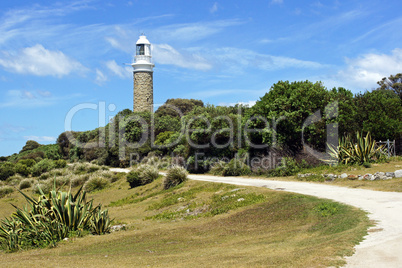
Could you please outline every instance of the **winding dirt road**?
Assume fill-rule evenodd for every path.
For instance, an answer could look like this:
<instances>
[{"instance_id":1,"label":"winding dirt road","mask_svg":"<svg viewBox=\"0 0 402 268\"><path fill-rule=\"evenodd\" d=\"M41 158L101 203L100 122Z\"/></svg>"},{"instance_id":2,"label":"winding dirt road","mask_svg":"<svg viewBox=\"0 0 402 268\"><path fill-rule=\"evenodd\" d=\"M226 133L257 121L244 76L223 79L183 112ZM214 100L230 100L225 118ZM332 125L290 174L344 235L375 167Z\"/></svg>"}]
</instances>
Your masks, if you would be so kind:
<instances>
[{"instance_id":1,"label":"winding dirt road","mask_svg":"<svg viewBox=\"0 0 402 268\"><path fill-rule=\"evenodd\" d=\"M384 192L360 189L355 189L328 185L302 182L276 181L235 177L222 177L203 175L189 175L190 179L194 180L214 182L257 187L265 187L271 189L292 192L324 198L331 199L343 203L357 207L369 212L369 218L377 223L365 238L365 240L355 247L356 251L354 255L346 258L347 263L346 267L385 267L389 268L394 267L402 267L402 193L390 192ZM124 171L122 169L114 171Z\"/></svg>"}]
</instances>

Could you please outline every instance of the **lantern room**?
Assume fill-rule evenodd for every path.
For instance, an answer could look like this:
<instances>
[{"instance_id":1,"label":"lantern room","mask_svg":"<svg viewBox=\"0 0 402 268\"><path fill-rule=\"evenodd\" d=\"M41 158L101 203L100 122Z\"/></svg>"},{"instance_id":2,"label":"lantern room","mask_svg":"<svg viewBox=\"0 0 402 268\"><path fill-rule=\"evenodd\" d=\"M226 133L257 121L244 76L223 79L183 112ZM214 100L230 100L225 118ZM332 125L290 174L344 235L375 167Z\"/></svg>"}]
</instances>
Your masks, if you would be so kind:
<instances>
[{"instance_id":1,"label":"lantern room","mask_svg":"<svg viewBox=\"0 0 402 268\"><path fill-rule=\"evenodd\" d=\"M133 68L134 72L144 71L147 72L153 72L153 70L154 64L152 63L151 46L150 42L148 40L145 35L141 35L136 43L136 51L134 59L134 62L131 64Z\"/></svg>"}]
</instances>

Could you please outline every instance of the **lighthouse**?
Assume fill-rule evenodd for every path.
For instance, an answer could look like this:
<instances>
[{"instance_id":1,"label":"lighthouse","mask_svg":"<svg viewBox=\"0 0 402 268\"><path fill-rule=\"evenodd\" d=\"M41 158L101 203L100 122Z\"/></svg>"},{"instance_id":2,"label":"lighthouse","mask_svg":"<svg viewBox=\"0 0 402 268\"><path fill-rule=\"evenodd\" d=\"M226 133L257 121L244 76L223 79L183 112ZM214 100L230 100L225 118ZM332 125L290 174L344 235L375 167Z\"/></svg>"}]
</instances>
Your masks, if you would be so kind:
<instances>
[{"instance_id":1,"label":"lighthouse","mask_svg":"<svg viewBox=\"0 0 402 268\"><path fill-rule=\"evenodd\" d=\"M141 35L136 43L136 51L134 59L132 65L133 69L134 91L133 112L139 112L146 111L153 112L153 69L154 65L152 62L151 45L145 35Z\"/></svg>"}]
</instances>

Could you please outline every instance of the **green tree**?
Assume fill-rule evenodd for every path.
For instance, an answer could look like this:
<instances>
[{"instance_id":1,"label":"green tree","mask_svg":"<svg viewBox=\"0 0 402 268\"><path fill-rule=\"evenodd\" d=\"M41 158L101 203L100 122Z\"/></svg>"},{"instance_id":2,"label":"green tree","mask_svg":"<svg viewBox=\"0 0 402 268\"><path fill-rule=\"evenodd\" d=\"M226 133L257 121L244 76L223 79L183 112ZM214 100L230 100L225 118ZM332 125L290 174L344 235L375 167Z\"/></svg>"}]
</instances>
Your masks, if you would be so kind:
<instances>
[{"instance_id":1,"label":"green tree","mask_svg":"<svg viewBox=\"0 0 402 268\"><path fill-rule=\"evenodd\" d=\"M160 116L169 115L173 117L180 117L180 113L184 115L188 113L194 109L196 107L203 107L204 103L200 100L190 99L185 99L177 98L175 99L168 99L165 103L165 104L161 106L156 110L155 115Z\"/></svg>"},{"instance_id":2,"label":"green tree","mask_svg":"<svg viewBox=\"0 0 402 268\"><path fill-rule=\"evenodd\" d=\"M37 142L33 140L28 140L25 145L20 152L21 153L27 151L33 150L41 146L40 145L38 142Z\"/></svg>"},{"instance_id":3,"label":"green tree","mask_svg":"<svg viewBox=\"0 0 402 268\"><path fill-rule=\"evenodd\" d=\"M270 88L269 92L264 95L251 109L246 112L246 116L243 121L246 128L262 129L257 132L246 134L254 145L265 145L272 146L276 136L276 145L293 153L299 152L303 148L302 139L303 124L308 117L318 111L323 112L325 107L329 102L331 98L330 94L324 86L319 82L314 83L309 81L294 82L284 81L279 81ZM305 141L314 147L321 149L325 148L325 139L326 135L325 128L325 121L321 119L314 124L311 124L304 128L304 135ZM337 96L334 92L334 100Z\"/></svg>"},{"instance_id":4,"label":"green tree","mask_svg":"<svg viewBox=\"0 0 402 268\"><path fill-rule=\"evenodd\" d=\"M382 78L382 80L377 82L377 83L380 87L379 89L385 90L383 89L391 90L397 94L399 97L401 101L402 99L402 73L399 73L394 76L395 75L390 75L387 79L387 77Z\"/></svg>"},{"instance_id":5,"label":"green tree","mask_svg":"<svg viewBox=\"0 0 402 268\"><path fill-rule=\"evenodd\" d=\"M355 101L357 109L357 112L355 116L355 121L359 123L359 129L365 133L370 132L372 136L375 140L385 140L389 139L391 140L400 138L402 131L402 108L400 100L398 96L394 91L386 89L379 90L374 90L370 92L360 93L355 96Z\"/></svg>"}]
</instances>

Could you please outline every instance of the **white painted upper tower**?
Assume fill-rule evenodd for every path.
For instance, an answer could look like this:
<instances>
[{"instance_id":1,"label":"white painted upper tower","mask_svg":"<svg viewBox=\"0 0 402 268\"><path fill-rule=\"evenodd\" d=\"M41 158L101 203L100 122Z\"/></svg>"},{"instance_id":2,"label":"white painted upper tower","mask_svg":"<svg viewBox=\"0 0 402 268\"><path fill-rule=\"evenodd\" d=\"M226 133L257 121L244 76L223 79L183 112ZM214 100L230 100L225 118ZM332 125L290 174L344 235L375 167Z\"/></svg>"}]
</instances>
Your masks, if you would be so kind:
<instances>
[{"instance_id":1,"label":"white painted upper tower","mask_svg":"<svg viewBox=\"0 0 402 268\"><path fill-rule=\"evenodd\" d=\"M151 45L145 35L141 35L136 43L136 53L134 58L134 62L131 64L133 68L134 84L134 103L133 108L134 112L138 112L147 111L153 112L153 69L154 65L152 62L152 56Z\"/></svg>"},{"instance_id":2,"label":"white painted upper tower","mask_svg":"<svg viewBox=\"0 0 402 268\"><path fill-rule=\"evenodd\" d=\"M141 35L136 43L136 53L134 58L134 62L131 64L135 72L133 73L142 71L153 72L153 69L154 65L152 62L152 58L151 45L145 35Z\"/></svg>"}]
</instances>

